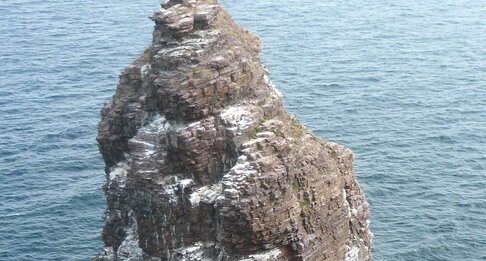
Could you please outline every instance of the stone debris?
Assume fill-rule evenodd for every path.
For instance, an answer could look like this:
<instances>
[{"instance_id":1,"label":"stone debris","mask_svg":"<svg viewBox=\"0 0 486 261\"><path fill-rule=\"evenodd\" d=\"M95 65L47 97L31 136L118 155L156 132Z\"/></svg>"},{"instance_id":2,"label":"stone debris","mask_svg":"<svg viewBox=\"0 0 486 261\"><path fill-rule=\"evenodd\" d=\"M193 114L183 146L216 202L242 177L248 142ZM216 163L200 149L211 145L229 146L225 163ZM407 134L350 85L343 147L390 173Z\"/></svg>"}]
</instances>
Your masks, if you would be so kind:
<instances>
[{"instance_id":1,"label":"stone debris","mask_svg":"<svg viewBox=\"0 0 486 261\"><path fill-rule=\"evenodd\" d=\"M353 173L353 154L349 149L317 138L284 109L281 94L269 79L268 72L260 61L261 44L257 36L235 24L215 0L168 0L150 17L155 23L152 45L122 72L116 94L102 108L97 141L106 164L107 182L104 188L107 199L106 219L102 235L105 247L94 260L211 261L300 261L370 260L372 234L369 229L369 207Z\"/></svg>"}]
</instances>

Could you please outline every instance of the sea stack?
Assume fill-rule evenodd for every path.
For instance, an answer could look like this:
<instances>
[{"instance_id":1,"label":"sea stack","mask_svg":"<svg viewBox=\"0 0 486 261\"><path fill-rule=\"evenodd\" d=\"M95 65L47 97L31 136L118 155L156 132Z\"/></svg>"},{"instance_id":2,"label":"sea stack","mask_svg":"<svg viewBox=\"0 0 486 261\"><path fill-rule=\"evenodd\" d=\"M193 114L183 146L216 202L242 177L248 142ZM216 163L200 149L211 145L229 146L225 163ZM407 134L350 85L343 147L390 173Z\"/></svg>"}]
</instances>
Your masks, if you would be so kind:
<instances>
[{"instance_id":1,"label":"sea stack","mask_svg":"<svg viewBox=\"0 0 486 261\"><path fill-rule=\"evenodd\" d=\"M369 229L369 212L368 205L353 173L353 154L351 150L340 145L317 138L284 109L281 94L270 81L267 71L260 61L261 42L256 35L238 26L215 0L168 0L150 17L155 23L152 44L135 61L124 69L114 96L101 110L102 119L99 125L99 147L106 165L107 182L104 188L107 199L106 221L102 235L105 246L95 260L226 261L305 261L370 260L372 234Z\"/></svg>"}]
</instances>

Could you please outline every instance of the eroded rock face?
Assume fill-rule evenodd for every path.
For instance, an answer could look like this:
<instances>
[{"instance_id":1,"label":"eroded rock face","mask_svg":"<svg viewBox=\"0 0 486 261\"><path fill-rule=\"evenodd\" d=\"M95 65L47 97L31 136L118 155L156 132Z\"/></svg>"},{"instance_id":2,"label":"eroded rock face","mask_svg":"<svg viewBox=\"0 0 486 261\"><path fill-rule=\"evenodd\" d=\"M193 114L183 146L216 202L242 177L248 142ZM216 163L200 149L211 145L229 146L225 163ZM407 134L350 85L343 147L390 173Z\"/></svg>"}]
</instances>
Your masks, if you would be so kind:
<instances>
[{"instance_id":1,"label":"eroded rock face","mask_svg":"<svg viewBox=\"0 0 486 261\"><path fill-rule=\"evenodd\" d=\"M100 149L106 164L107 181L105 188L108 204L103 235L105 249L98 255L97 260L161 260L165 261L202 260L239 261L262 260L266 261L323 260L369 260L372 235L369 230L369 215L368 206L356 181L352 168L353 154L349 149L333 143L320 140L284 110L281 95L271 83L259 58L260 44L258 37L235 24L224 10L213 0L166 1L151 17L155 24L152 45L135 61L122 72L116 93L110 101L103 106L98 139Z\"/></svg>"}]
</instances>

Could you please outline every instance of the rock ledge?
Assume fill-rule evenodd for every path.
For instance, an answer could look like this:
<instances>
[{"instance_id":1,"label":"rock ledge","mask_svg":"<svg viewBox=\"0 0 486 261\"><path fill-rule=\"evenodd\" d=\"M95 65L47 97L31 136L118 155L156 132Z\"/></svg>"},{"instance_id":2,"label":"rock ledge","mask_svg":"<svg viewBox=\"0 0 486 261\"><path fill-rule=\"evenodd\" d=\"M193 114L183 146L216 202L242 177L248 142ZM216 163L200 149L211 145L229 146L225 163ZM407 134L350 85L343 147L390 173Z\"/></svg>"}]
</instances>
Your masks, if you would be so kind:
<instances>
[{"instance_id":1,"label":"rock ledge","mask_svg":"<svg viewBox=\"0 0 486 261\"><path fill-rule=\"evenodd\" d=\"M104 250L93 260L127 260L194 261L213 260L226 261L369 260L372 235L369 230L369 209L352 169L353 154L349 149L317 138L283 108L281 95L271 83L259 57L261 46L257 36L235 24L226 12L213 0L166 1L150 18L155 22L152 45L135 61L122 72L116 94L104 105L97 140L106 165L107 182L104 188L107 199L106 221L103 232Z\"/></svg>"}]
</instances>

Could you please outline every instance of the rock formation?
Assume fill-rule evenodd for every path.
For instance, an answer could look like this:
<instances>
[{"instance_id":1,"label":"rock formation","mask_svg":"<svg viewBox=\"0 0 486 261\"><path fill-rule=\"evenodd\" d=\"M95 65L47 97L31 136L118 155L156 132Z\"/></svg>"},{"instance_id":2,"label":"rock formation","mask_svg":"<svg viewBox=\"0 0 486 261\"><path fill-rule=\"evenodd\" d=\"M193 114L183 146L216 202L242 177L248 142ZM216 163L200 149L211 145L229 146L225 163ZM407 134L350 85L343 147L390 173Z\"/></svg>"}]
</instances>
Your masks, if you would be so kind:
<instances>
[{"instance_id":1,"label":"rock formation","mask_svg":"<svg viewBox=\"0 0 486 261\"><path fill-rule=\"evenodd\" d=\"M259 57L261 45L257 36L235 24L215 0L168 0L150 17L155 23L152 44L142 55L122 72L116 94L103 106L98 139L100 150L106 164L107 182L104 188L107 199L106 221L102 235L105 247L94 260L146 260L179 261L185 260L246 261L256 260L277 261L370 260L371 234L369 230L369 215L368 206L354 176L352 167L353 155L350 150L334 143L320 140L283 109L281 95L271 83Z\"/></svg>"}]
</instances>

